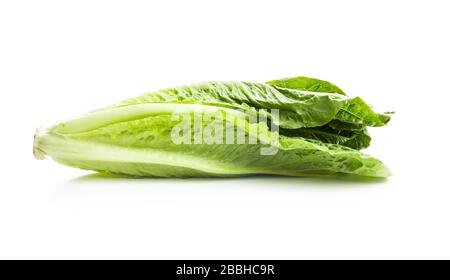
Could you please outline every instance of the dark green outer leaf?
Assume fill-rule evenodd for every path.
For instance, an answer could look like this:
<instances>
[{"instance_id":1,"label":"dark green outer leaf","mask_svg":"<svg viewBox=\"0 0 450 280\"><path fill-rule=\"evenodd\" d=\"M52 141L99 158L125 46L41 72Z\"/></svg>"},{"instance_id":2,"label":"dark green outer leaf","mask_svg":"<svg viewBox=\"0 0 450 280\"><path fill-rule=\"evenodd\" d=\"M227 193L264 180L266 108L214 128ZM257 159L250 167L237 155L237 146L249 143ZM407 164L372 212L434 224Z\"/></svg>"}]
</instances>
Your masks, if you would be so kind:
<instances>
[{"instance_id":1,"label":"dark green outer leaf","mask_svg":"<svg viewBox=\"0 0 450 280\"><path fill-rule=\"evenodd\" d=\"M326 81L313 78L305 77L301 76L299 77L287 78L283 79L268 81L267 84L273 85L279 87L294 89L315 92L334 93L338 93L344 95L346 95L339 87L331 83Z\"/></svg>"}]
</instances>

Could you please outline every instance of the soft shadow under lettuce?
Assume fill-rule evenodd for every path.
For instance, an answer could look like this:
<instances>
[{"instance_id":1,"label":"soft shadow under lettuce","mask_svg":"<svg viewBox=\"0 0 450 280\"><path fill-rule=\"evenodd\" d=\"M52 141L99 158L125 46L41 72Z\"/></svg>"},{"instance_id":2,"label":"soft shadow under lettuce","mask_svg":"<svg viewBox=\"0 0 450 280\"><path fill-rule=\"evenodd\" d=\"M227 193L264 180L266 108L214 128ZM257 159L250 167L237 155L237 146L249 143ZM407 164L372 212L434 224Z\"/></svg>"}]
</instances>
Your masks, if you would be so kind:
<instances>
[{"instance_id":1,"label":"soft shadow under lettuce","mask_svg":"<svg viewBox=\"0 0 450 280\"><path fill-rule=\"evenodd\" d=\"M318 188L358 188L384 184L390 179L382 178L377 178L343 175L338 175L322 177L294 177L274 175L252 175L241 177L229 177L225 178L219 177L197 178L174 178L152 177L132 177L120 175L103 173L93 173L71 179L68 183L71 185L81 185L85 183L89 184L102 183L100 184L110 183L115 185L123 183L139 185L151 186L155 183L162 184L166 182L171 184L198 183L203 185L207 184L212 188L220 182L222 185L229 180L231 186L235 187L237 183L243 187L251 185L254 187L260 186L277 188L278 187Z\"/></svg>"}]
</instances>

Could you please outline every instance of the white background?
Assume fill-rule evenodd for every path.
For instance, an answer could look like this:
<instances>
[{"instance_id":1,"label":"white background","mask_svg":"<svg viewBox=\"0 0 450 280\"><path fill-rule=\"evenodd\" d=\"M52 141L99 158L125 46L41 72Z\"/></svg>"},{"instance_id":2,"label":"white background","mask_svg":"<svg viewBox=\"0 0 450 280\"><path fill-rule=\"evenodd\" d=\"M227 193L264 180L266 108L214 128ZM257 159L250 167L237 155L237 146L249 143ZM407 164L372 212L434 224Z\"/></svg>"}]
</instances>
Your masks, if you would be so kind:
<instances>
[{"instance_id":1,"label":"white background","mask_svg":"<svg viewBox=\"0 0 450 280\"><path fill-rule=\"evenodd\" d=\"M0 244L0 258L37 259L301 259L411 259L450 258L450 203L448 127L449 116L450 22L448 1L261 1L171 1L16 1L0 0L0 99L1 103ZM107 178L32 158L33 131L39 126L157 89L208 80L241 80L258 82L297 75L311 76L335 82L351 96L359 95L380 110L395 110L396 114L389 126L372 130L374 140L368 153L381 158L396 175L385 181L375 183L299 178L262 177L239 179L133 179Z\"/></svg>"}]
</instances>

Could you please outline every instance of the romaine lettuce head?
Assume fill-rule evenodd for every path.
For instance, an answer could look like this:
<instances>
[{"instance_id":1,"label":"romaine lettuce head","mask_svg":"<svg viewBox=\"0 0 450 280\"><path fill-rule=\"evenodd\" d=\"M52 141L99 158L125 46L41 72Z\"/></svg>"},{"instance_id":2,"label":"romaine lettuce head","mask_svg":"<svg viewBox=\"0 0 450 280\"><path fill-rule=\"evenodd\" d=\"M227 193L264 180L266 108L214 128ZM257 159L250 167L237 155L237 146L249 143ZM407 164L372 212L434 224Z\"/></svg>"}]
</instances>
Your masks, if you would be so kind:
<instances>
[{"instance_id":1,"label":"romaine lettuce head","mask_svg":"<svg viewBox=\"0 0 450 280\"><path fill-rule=\"evenodd\" d=\"M390 113L378 114L360 98L348 98L337 86L324 81L303 77L268 82L267 84L240 82L210 82L161 90L77 117L40 130L36 133L34 149L37 158L49 157L62 164L87 170L135 176L182 177L219 176L223 177L256 174L272 174L294 176L322 176L336 174L348 174L372 177L386 177L390 175L388 168L380 161L357 150L369 147L371 139L367 131L367 126L383 126L390 120Z\"/></svg>"}]
</instances>

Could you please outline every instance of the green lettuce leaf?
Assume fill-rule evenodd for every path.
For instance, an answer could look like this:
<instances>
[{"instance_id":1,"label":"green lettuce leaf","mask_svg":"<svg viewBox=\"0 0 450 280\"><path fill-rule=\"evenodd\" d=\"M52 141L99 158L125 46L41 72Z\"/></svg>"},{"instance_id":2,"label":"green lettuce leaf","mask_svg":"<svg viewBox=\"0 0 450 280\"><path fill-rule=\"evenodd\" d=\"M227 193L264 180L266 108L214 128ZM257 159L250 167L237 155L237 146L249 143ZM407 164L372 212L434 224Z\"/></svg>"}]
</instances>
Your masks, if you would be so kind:
<instances>
[{"instance_id":1,"label":"green lettuce leaf","mask_svg":"<svg viewBox=\"0 0 450 280\"><path fill-rule=\"evenodd\" d=\"M359 97L347 101L344 106L341 107L336 117L336 120L349 124L354 125L377 126L382 126L388 123L393 113L390 112L382 114L378 114L373 111L370 106ZM266 83L272 85L279 87L299 90L316 92L331 93L338 93L343 95L347 95L337 86L327 81L301 76L302 77L286 78L287 79L273 80Z\"/></svg>"},{"instance_id":2,"label":"green lettuce leaf","mask_svg":"<svg viewBox=\"0 0 450 280\"><path fill-rule=\"evenodd\" d=\"M363 101L359 96L355 98L350 100L343 105L335 117L335 119L342 122L354 124L359 125L371 126L373 127L386 125L390 120L392 113L385 113L381 114L375 113L369 105Z\"/></svg>"},{"instance_id":3,"label":"green lettuce leaf","mask_svg":"<svg viewBox=\"0 0 450 280\"><path fill-rule=\"evenodd\" d=\"M288 128L311 127L323 125L332 120L349 99L339 94L333 94L303 91L291 89L279 88L270 85L264 84L241 82L207 82L193 85L166 89L155 92L151 92L141 97L135 98L123 102L118 106L124 106L132 104L161 103L180 103L209 105L255 112L260 109L280 109L280 113L279 126Z\"/></svg>"},{"instance_id":4,"label":"green lettuce leaf","mask_svg":"<svg viewBox=\"0 0 450 280\"><path fill-rule=\"evenodd\" d=\"M325 143L336 144L359 150L367 148L370 146L371 138L366 128L359 130L337 130L333 128L328 124L322 127L312 128L304 128L292 130L281 129L280 133L291 137L303 137L303 138L319 140Z\"/></svg>"},{"instance_id":5,"label":"green lettuce leaf","mask_svg":"<svg viewBox=\"0 0 450 280\"><path fill-rule=\"evenodd\" d=\"M280 109L279 127L292 129L306 127L313 127L322 126L336 119L345 122L356 124L362 124L370 126L379 126L389 120L389 116L376 114L369 105L359 98L352 99L339 93L312 92L289 88L283 88L266 84L239 82L208 82L204 83L167 89L149 93L144 96L127 100L117 106L123 106L134 104L159 103L179 103L213 105L226 108L239 109L247 111L255 111L259 109Z\"/></svg>"},{"instance_id":6,"label":"green lettuce leaf","mask_svg":"<svg viewBox=\"0 0 450 280\"><path fill-rule=\"evenodd\" d=\"M273 80L266 83L268 84L284 88L287 88L308 91L313 92L334 93L338 93L344 95L346 95L339 87L331 83L326 81L313 78L305 77L301 76L299 77L288 78L277 80Z\"/></svg>"},{"instance_id":7,"label":"green lettuce leaf","mask_svg":"<svg viewBox=\"0 0 450 280\"><path fill-rule=\"evenodd\" d=\"M357 151L368 146L371 138L367 133L367 126L381 126L388 122L390 114L377 114L360 98L349 98L341 92L324 92L336 86L323 81L301 78L292 85L276 85L240 82L209 82L151 92L143 96L127 100L115 105L91 112L40 130L35 135L34 151L37 158L49 157L62 164L87 170L135 176L181 177L216 176L223 177L256 174L272 174L292 176L323 176L337 174L346 174L371 177L387 177L391 173L381 161ZM279 116L273 114L272 109L279 109ZM202 137L209 134L209 138Z\"/></svg>"},{"instance_id":8,"label":"green lettuce leaf","mask_svg":"<svg viewBox=\"0 0 450 280\"><path fill-rule=\"evenodd\" d=\"M83 169L138 176L182 177L203 176L237 176L247 174L273 174L293 176L308 176L339 174L339 173L373 177L384 177L389 175L389 171L380 161L354 150L342 146L324 143L299 137L291 138L270 131L266 123L250 124L238 111L217 109L202 105L169 105L154 114L155 104L151 104L148 108L150 114L141 118L135 118L133 105L127 106L121 114L123 118L119 121L109 122L99 126L97 121L119 113L107 110L90 114L37 133L35 148L38 152L46 155L63 164ZM232 121L224 120L225 126L212 120L203 120L202 127L214 126L226 133L226 128L236 123L247 139L254 136L259 144L251 144L248 139L244 144L196 144L193 132L188 139L189 144L174 144L171 138L171 133L180 122L173 119L173 114L177 112L200 112L222 117L227 113L235 117ZM278 150L274 155L261 155L262 148ZM79 124L96 124L81 130ZM262 138L269 139L262 142ZM194 131L194 126L190 127Z\"/></svg>"}]
</instances>

